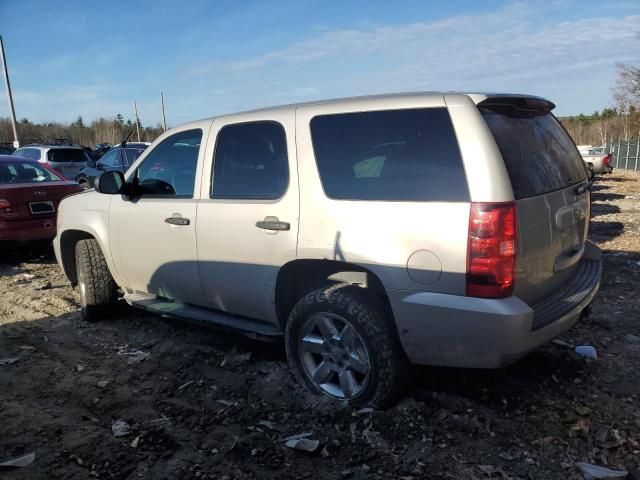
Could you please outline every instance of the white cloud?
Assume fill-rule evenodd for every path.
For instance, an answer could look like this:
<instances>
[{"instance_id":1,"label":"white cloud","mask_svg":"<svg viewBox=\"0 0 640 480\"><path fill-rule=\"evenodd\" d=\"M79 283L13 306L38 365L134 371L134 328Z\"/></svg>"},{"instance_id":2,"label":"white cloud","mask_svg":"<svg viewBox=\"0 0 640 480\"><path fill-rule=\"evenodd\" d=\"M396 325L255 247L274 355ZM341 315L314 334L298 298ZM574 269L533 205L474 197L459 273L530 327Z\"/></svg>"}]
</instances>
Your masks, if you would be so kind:
<instances>
[{"instance_id":1,"label":"white cloud","mask_svg":"<svg viewBox=\"0 0 640 480\"><path fill-rule=\"evenodd\" d=\"M229 61L214 61L189 68L189 75L208 77L223 76L234 80L236 94L245 97L248 103L264 100L264 96L248 93L247 84L261 89L270 82L274 87L267 99L279 100L284 89L292 97L312 97L413 90L490 90L525 92L555 97L572 88L592 92L592 97L584 99L585 106L559 103L565 113L575 113L573 109L601 108L610 102L609 85L613 84L615 63L637 61L640 47L637 36L640 15L615 18L592 18L560 22L550 21L553 7L516 3L489 14L459 16L437 21L318 32L312 36L281 49L266 52L260 55Z\"/></svg>"}]
</instances>

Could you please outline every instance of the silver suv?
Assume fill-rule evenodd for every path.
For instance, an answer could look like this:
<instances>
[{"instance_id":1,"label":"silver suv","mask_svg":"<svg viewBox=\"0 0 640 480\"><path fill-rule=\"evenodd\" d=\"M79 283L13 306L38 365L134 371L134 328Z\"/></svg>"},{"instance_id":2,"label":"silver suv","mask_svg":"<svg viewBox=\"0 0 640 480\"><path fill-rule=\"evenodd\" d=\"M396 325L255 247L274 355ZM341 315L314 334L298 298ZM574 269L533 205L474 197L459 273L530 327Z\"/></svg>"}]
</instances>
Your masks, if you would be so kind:
<instances>
[{"instance_id":1,"label":"silver suv","mask_svg":"<svg viewBox=\"0 0 640 480\"><path fill-rule=\"evenodd\" d=\"M57 171L64 175L68 179L73 180L83 167L85 167L90 159L83 148L64 145L43 145L35 144L25 146L15 151L12 155L27 158L48 164Z\"/></svg>"},{"instance_id":2,"label":"silver suv","mask_svg":"<svg viewBox=\"0 0 640 480\"><path fill-rule=\"evenodd\" d=\"M555 105L536 96L424 93L366 97L278 107L202 120L171 129L156 140L126 172L108 172L99 177L94 190L67 198L60 204L55 250L58 261L73 285L79 285L82 313L88 321L105 316L118 297L118 286L128 304L151 311L231 327L253 336L272 338L284 336L288 360L299 381L318 393L357 404L387 405L400 395L409 363L493 369L510 363L574 325L598 290L601 273L601 251L586 239L591 206L587 171L574 144L551 112Z\"/></svg>"}]
</instances>

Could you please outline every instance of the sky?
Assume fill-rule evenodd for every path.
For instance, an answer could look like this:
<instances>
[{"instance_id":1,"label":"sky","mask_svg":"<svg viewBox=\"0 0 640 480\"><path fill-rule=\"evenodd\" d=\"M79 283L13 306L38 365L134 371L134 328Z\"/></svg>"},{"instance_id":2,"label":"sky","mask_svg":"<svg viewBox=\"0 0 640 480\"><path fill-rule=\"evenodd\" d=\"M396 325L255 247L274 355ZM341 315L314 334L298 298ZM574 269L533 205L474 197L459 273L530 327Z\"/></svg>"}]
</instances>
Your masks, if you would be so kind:
<instances>
[{"instance_id":1,"label":"sky","mask_svg":"<svg viewBox=\"0 0 640 480\"><path fill-rule=\"evenodd\" d=\"M3 36L18 120L71 122L81 115L85 121L122 114L125 119L134 119L133 102L137 102L143 125L156 125L161 121L160 92L164 92L168 123L174 125L197 119L255 108L311 100L403 91L483 91L536 94L554 100L557 116L591 112L611 105L617 62L640 65L640 0L473 1L371 0L335 1L331 0L235 1L182 0L126 1L71 0L60 2L41 0L0 0L0 32ZM0 83L0 117L10 116L3 87Z\"/></svg>"}]
</instances>

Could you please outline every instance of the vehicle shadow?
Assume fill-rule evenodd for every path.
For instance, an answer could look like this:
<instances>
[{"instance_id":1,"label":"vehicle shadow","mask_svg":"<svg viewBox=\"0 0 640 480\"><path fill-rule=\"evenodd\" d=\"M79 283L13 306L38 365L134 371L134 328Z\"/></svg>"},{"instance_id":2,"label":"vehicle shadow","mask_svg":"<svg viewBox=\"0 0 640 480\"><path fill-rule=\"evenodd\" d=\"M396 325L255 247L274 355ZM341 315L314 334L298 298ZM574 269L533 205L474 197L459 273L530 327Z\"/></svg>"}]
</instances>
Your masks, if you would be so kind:
<instances>
[{"instance_id":1,"label":"vehicle shadow","mask_svg":"<svg viewBox=\"0 0 640 480\"><path fill-rule=\"evenodd\" d=\"M595 202L591 204L591 213L592 217L595 217L603 215L614 214L622 212L617 205L602 203Z\"/></svg>"},{"instance_id":2,"label":"vehicle shadow","mask_svg":"<svg viewBox=\"0 0 640 480\"><path fill-rule=\"evenodd\" d=\"M593 193L592 194L592 200L593 202L602 201L607 201L623 199L625 198L625 195L613 193L603 193L595 192Z\"/></svg>"},{"instance_id":3,"label":"vehicle shadow","mask_svg":"<svg viewBox=\"0 0 640 480\"><path fill-rule=\"evenodd\" d=\"M30 263L53 264L56 262L52 243L51 241L37 241L33 242L8 242L0 243L0 265L5 264L15 265L24 262Z\"/></svg>"},{"instance_id":4,"label":"vehicle shadow","mask_svg":"<svg viewBox=\"0 0 640 480\"><path fill-rule=\"evenodd\" d=\"M605 242L623 234L625 226L622 222L613 221L611 222L591 221L589 227L589 239L597 243Z\"/></svg>"}]
</instances>

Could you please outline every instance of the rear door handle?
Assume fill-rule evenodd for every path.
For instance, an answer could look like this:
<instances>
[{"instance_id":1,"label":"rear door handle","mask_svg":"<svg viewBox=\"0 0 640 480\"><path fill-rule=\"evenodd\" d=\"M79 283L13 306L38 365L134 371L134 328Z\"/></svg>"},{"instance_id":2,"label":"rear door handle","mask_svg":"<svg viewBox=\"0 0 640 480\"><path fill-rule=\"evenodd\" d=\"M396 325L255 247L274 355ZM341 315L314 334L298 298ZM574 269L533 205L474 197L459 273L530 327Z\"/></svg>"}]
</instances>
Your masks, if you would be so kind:
<instances>
[{"instance_id":1,"label":"rear door handle","mask_svg":"<svg viewBox=\"0 0 640 480\"><path fill-rule=\"evenodd\" d=\"M271 230L286 231L290 230L290 223L281 221L277 217L269 216L264 218L264 220L256 222L256 227L267 230Z\"/></svg>"},{"instance_id":2,"label":"rear door handle","mask_svg":"<svg viewBox=\"0 0 640 480\"><path fill-rule=\"evenodd\" d=\"M173 216L175 217L170 217L165 219L165 223L167 223L173 225L183 226L190 225L190 220L186 218Z\"/></svg>"}]
</instances>

